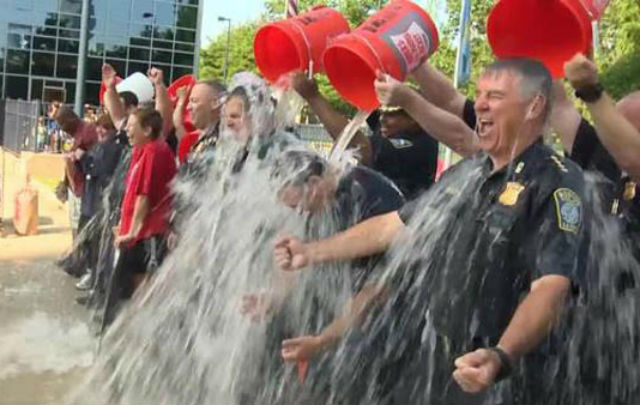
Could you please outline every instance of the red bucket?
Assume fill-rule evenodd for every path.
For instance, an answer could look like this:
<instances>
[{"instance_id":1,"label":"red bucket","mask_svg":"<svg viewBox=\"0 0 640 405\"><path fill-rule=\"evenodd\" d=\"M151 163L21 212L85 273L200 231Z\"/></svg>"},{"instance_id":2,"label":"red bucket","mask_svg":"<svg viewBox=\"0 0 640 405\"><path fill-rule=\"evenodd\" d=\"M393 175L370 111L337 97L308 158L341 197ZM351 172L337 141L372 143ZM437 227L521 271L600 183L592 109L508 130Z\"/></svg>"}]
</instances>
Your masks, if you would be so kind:
<instances>
[{"instance_id":1,"label":"red bucket","mask_svg":"<svg viewBox=\"0 0 640 405\"><path fill-rule=\"evenodd\" d=\"M421 64L437 50L439 42L437 29L431 18L421 7L407 0L395 0L369 18L359 27L350 34L342 36L326 49L323 60L326 72L332 84L344 99L363 110L373 110L379 105L373 85L376 70L380 70L403 82L409 73Z\"/></svg>"},{"instance_id":2,"label":"red bucket","mask_svg":"<svg viewBox=\"0 0 640 405\"><path fill-rule=\"evenodd\" d=\"M592 21L600 17L608 4L608 0L500 0L493 8L488 18L487 32L490 45L497 58L524 57L540 60L550 71L554 78L562 78L564 74L563 65L577 53L589 53L592 43Z\"/></svg>"},{"instance_id":3,"label":"red bucket","mask_svg":"<svg viewBox=\"0 0 640 405\"><path fill-rule=\"evenodd\" d=\"M313 72L323 72L322 56L329 42L335 37L342 34L348 33L350 29L347 21L339 12L331 8L320 6L296 17L268 24L260 28L256 34L254 41L254 54L256 63L261 73L269 82L274 83L283 75L294 70L307 70L310 61L313 61Z\"/></svg>"},{"instance_id":4,"label":"red bucket","mask_svg":"<svg viewBox=\"0 0 640 405\"><path fill-rule=\"evenodd\" d=\"M193 75L189 74L181 77L176 80L168 87L167 91L174 105L174 107L177 102L177 90L181 87L188 86L187 101L192 88L197 82L196 78ZM182 116L183 120L183 124L187 133L196 130L192 123L190 114L187 108L187 102L183 106Z\"/></svg>"}]
</instances>

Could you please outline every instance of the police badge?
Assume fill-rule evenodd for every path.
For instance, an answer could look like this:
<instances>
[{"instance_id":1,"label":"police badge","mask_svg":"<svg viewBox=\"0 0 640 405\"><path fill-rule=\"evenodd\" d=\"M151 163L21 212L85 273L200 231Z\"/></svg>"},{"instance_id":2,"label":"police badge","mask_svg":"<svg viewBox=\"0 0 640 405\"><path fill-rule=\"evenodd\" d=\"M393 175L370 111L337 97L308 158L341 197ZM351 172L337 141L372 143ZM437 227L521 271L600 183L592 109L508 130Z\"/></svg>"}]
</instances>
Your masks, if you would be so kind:
<instances>
[{"instance_id":1,"label":"police badge","mask_svg":"<svg viewBox=\"0 0 640 405\"><path fill-rule=\"evenodd\" d=\"M565 188L560 188L553 193L556 210L559 229L570 232L577 233L580 227L582 216L582 203L580 197L572 190Z\"/></svg>"},{"instance_id":2,"label":"police badge","mask_svg":"<svg viewBox=\"0 0 640 405\"><path fill-rule=\"evenodd\" d=\"M505 188L499 197L499 202L506 206L512 206L516 204L520 193L525 189L524 185L516 182L508 182L505 187Z\"/></svg>"}]
</instances>

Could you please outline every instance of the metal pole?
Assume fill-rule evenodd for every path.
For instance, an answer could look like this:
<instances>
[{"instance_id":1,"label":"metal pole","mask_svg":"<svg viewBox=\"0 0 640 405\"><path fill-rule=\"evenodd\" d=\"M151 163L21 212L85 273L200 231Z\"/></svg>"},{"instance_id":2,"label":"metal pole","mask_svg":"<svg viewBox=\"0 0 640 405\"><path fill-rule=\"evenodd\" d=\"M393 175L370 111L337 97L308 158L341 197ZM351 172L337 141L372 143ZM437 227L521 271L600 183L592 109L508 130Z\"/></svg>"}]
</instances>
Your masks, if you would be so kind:
<instances>
[{"instance_id":1,"label":"metal pole","mask_svg":"<svg viewBox=\"0 0 640 405\"><path fill-rule=\"evenodd\" d=\"M204 5L202 0L199 0L198 3L197 24L196 29L196 37L194 47L194 60L193 73L196 78L199 78L200 55L201 39L201 35L203 19L203 11Z\"/></svg>"},{"instance_id":2,"label":"metal pole","mask_svg":"<svg viewBox=\"0 0 640 405\"><path fill-rule=\"evenodd\" d=\"M79 53L78 53L75 97L74 110L79 116L83 116L84 93L86 73L85 70L86 66L89 19L89 0L82 0L82 7L80 33Z\"/></svg>"},{"instance_id":3,"label":"metal pole","mask_svg":"<svg viewBox=\"0 0 640 405\"><path fill-rule=\"evenodd\" d=\"M225 55L224 76L224 80L226 84L228 81L229 58L230 39L230 36L231 20L227 19L228 26L227 35L227 42Z\"/></svg>"}]
</instances>

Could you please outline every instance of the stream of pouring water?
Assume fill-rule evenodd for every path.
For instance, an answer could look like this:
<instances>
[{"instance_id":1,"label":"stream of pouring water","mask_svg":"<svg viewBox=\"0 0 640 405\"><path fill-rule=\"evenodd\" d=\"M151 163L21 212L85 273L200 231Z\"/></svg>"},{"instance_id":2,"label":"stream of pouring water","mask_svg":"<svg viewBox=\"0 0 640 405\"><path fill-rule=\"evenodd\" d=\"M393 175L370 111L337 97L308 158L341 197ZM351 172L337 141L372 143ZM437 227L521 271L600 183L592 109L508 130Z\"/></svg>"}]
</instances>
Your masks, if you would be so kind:
<instances>
[{"instance_id":1,"label":"stream of pouring water","mask_svg":"<svg viewBox=\"0 0 640 405\"><path fill-rule=\"evenodd\" d=\"M177 248L167 257L152 285L131 302L107 332L101 352L87 378L70 400L74 403L122 404L283 403L383 403L378 384L387 365L397 359L410 344L422 345L421 355L404 363L397 378L416 373L424 378L403 380L406 397L427 404L431 402L429 377L438 361L434 328L426 321L427 301L449 302L466 291L453 293L428 289L434 257L473 256L477 251L457 252L441 244L444 235L454 239L467 224L459 222L461 205L469 198L480 198L480 159L467 160L457 169L458 173L443 180L450 187L435 187L420 198L419 207L404 235L396 241L377 273L397 287L366 325L350 334L335 349L313 358L306 383L298 383L295 367L283 364L280 355L282 339L318 333L340 314L351 293L352 279L346 264L331 263L287 276L275 270L272 257L273 241L281 231L313 240L335 234L338 222L331 208L318 215L299 214L277 202L277 186L271 177L272 157L260 158L250 152L241 171L231 170L238 153L238 146L226 136L216 151L216 157L200 186L188 181L176 186L192 207ZM619 224L603 209L595 179L589 176L587 205L594 209L587 265L588 283L586 292L573 307L563 326L567 369L557 369L542 377L549 381L552 402L590 404L609 402L612 398L630 401L638 392L638 289L617 293L615 284L622 268L640 281L640 267L622 238ZM270 294L285 280L294 285L283 304L256 322L241 314L242 298L248 294ZM508 380L492 389L486 403L494 403L515 389ZM257 135L271 125L268 111L254 113L253 129ZM361 111L344 132L354 133L367 116ZM345 136L345 142L334 149L333 159L348 142ZM403 311L399 312L393 303L404 302ZM419 336L419 342L409 341L411 336Z\"/></svg>"}]
</instances>

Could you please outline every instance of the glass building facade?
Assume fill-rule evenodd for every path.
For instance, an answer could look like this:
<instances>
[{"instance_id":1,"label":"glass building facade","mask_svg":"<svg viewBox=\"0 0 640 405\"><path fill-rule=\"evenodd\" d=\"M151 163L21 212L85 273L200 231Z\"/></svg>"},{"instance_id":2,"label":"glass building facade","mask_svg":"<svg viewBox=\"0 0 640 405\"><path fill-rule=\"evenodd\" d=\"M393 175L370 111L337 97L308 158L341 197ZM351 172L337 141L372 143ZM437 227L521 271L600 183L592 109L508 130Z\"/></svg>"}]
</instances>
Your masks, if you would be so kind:
<instances>
[{"instance_id":1,"label":"glass building facade","mask_svg":"<svg viewBox=\"0 0 640 405\"><path fill-rule=\"evenodd\" d=\"M197 67L195 54L198 50L198 10L201 0L90 0L89 15L85 99L85 103L98 104L102 63L111 63L122 78L137 71L146 73L151 65L163 69L168 84L178 77L193 72ZM73 104L74 99L78 61L82 0L0 0L0 98L57 101Z\"/></svg>"}]
</instances>

